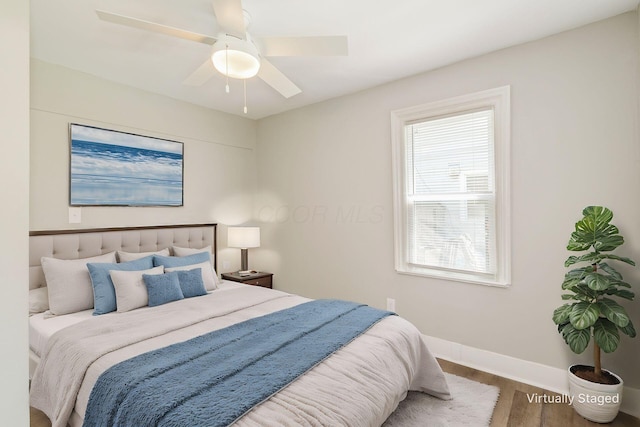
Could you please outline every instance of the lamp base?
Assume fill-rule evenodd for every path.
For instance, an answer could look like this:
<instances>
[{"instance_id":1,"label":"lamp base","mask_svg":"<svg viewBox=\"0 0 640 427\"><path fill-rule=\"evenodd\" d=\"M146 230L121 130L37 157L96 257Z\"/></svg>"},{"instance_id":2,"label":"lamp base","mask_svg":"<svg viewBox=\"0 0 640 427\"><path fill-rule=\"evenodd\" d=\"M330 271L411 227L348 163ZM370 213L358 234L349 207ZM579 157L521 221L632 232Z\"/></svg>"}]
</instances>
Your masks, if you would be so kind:
<instances>
[{"instance_id":1,"label":"lamp base","mask_svg":"<svg viewBox=\"0 0 640 427\"><path fill-rule=\"evenodd\" d=\"M241 267L240 271L247 271L248 269L248 249L244 248L245 249L241 249Z\"/></svg>"}]
</instances>

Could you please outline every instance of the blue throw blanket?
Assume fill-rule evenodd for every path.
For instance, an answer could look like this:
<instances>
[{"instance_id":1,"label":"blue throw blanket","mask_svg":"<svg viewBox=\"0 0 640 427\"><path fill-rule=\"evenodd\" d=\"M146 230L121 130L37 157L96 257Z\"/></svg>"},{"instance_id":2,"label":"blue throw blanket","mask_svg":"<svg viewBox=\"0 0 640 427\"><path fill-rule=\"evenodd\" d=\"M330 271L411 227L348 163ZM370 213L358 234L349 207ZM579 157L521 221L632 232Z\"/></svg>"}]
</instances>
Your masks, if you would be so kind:
<instances>
[{"instance_id":1,"label":"blue throw blanket","mask_svg":"<svg viewBox=\"0 0 640 427\"><path fill-rule=\"evenodd\" d=\"M101 375L91 391L83 426L208 426L228 426L252 408L283 388L368 329L379 320L393 313L350 302L331 300L317 300L250 320L179 343L140 355L113 366Z\"/></svg>"}]
</instances>

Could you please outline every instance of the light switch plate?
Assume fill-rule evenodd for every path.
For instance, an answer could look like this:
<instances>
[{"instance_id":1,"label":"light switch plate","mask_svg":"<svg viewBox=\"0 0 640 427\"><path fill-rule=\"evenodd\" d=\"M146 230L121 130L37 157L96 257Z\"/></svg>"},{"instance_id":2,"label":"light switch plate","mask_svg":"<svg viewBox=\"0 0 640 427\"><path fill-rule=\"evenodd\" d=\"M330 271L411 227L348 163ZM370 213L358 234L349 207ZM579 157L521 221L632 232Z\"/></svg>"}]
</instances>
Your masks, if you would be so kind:
<instances>
[{"instance_id":1,"label":"light switch plate","mask_svg":"<svg viewBox=\"0 0 640 427\"><path fill-rule=\"evenodd\" d=\"M69 207L69 222L70 224L77 223L81 223L81 208L79 207Z\"/></svg>"}]
</instances>

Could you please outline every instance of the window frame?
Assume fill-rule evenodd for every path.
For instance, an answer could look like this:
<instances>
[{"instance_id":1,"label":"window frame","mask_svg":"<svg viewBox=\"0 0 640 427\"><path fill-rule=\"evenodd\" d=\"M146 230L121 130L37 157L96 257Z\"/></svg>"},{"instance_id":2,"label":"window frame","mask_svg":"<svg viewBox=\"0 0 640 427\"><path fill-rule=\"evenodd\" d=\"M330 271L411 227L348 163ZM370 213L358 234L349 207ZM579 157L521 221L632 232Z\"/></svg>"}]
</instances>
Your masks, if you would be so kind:
<instances>
[{"instance_id":1,"label":"window frame","mask_svg":"<svg viewBox=\"0 0 640 427\"><path fill-rule=\"evenodd\" d=\"M391 134L394 208L394 248L395 270L399 273L493 286L506 287L511 285L511 239L510 202L510 86L501 87L391 111ZM494 133L493 148L495 175L495 219L496 271L494 275L483 273L466 272L433 268L411 264L408 258L409 233L407 219L407 208L409 204L407 199L406 178L405 127L414 123L441 117L462 114L472 111L487 108L493 109Z\"/></svg>"}]
</instances>

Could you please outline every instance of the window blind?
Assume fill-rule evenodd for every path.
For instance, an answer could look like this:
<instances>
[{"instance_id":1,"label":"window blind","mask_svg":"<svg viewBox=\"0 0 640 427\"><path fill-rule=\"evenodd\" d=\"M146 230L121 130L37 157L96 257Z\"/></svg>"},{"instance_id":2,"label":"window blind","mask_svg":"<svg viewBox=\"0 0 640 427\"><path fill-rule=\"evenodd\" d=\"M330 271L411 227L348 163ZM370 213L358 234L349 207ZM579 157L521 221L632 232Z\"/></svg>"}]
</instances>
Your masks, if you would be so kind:
<instances>
[{"instance_id":1,"label":"window blind","mask_svg":"<svg viewBox=\"0 0 640 427\"><path fill-rule=\"evenodd\" d=\"M405 171L407 242L407 261L411 264L431 268L462 271L491 275L495 275L496 265L495 180L493 147L494 111L489 108L444 117L430 118L405 125Z\"/></svg>"}]
</instances>

